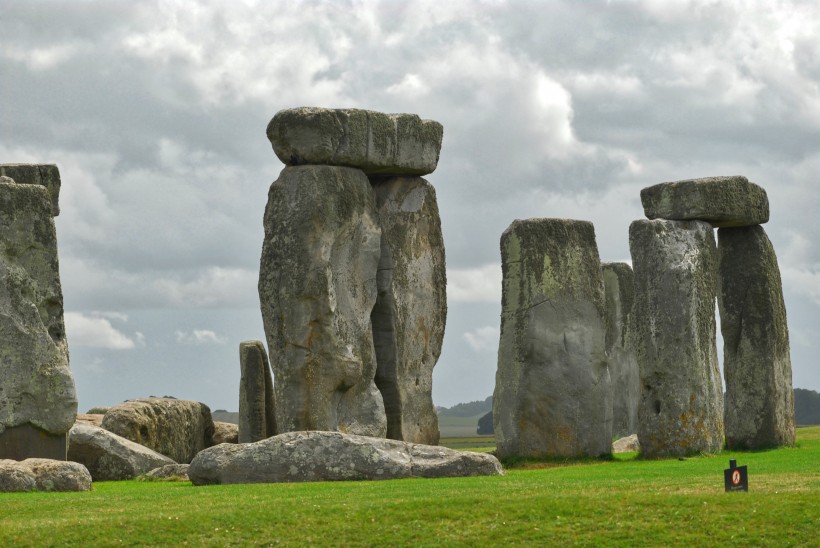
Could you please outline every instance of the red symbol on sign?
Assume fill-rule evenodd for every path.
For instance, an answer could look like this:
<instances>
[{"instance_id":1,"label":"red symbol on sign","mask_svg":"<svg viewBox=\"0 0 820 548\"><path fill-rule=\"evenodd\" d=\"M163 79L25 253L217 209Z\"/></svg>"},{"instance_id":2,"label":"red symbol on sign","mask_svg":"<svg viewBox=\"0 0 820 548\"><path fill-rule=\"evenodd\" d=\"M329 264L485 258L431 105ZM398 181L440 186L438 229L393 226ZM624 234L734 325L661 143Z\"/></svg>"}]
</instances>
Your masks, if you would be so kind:
<instances>
[{"instance_id":1,"label":"red symbol on sign","mask_svg":"<svg viewBox=\"0 0 820 548\"><path fill-rule=\"evenodd\" d=\"M741 482L741 475L739 470L734 470L733 472L732 470L731 480L733 485L739 485Z\"/></svg>"}]
</instances>

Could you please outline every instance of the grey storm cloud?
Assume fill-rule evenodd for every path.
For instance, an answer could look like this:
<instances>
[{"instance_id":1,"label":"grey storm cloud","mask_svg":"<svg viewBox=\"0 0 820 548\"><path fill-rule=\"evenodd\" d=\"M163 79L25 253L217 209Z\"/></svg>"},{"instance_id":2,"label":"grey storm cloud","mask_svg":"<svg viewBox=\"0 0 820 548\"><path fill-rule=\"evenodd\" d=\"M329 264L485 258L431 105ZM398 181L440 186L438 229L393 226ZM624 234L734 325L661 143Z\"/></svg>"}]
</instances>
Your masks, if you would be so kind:
<instances>
[{"instance_id":1,"label":"grey storm cloud","mask_svg":"<svg viewBox=\"0 0 820 548\"><path fill-rule=\"evenodd\" d=\"M499 236L514 218L567 217L594 221L602 260L628 260L628 222L643 216L638 191L652 183L700 176L742 174L766 188L773 208L767 230L780 256L792 333L796 386L820 389L814 356L820 353L820 232L816 183L820 158L820 6L795 0L777 3L636 1L333 2L193 1L4 1L0 16L0 100L0 162L57 162L63 175L62 212L57 221L65 302L77 334L71 355L82 406L155 393L194 397L217 407L235 409L238 390L237 346L242 338L263 338L256 288L266 190L282 168L265 136L266 123L279 109L311 105L413 113L440 121L446 128L439 168L427 178L436 186L447 250L451 303L443 355L436 369L434 396L439 405L486 398L493 388L500 304ZM174 333L203 333L225 344L195 345Z\"/></svg>"}]
</instances>

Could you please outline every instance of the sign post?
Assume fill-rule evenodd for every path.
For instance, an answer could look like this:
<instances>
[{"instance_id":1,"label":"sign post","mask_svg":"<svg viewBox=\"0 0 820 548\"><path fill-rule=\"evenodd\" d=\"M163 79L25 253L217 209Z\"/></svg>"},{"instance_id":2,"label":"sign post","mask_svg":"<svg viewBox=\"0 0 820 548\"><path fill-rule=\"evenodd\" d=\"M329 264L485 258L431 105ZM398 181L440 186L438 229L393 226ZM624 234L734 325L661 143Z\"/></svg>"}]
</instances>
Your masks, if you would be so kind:
<instances>
[{"instance_id":1,"label":"sign post","mask_svg":"<svg viewBox=\"0 0 820 548\"><path fill-rule=\"evenodd\" d=\"M747 467L746 465L739 467L736 466L736 460L732 459L730 461L729 468L724 470L724 478L725 492L744 491L748 491L748 482Z\"/></svg>"}]
</instances>

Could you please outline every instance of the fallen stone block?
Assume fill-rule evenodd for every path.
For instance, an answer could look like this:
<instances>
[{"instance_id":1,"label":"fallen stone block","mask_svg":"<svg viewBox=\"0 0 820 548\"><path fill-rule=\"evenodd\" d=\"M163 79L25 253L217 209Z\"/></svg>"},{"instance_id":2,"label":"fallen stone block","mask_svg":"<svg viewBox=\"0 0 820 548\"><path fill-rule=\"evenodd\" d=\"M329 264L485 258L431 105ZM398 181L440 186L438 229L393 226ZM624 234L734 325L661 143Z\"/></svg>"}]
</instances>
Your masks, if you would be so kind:
<instances>
[{"instance_id":1,"label":"fallen stone block","mask_svg":"<svg viewBox=\"0 0 820 548\"><path fill-rule=\"evenodd\" d=\"M223 443L239 443L239 426L236 424L218 421L214 421L214 433L209 446L217 445Z\"/></svg>"},{"instance_id":2,"label":"fallen stone block","mask_svg":"<svg viewBox=\"0 0 820 548\"><path fill-rule=\"evenodd\" d=\"M399 441L329 432L310 431L281 434L252 444L222 445L206 449L195 458L188 470L188 475L194 485L326 481L379 480L419 477L427 478L493 475L504 475L501 466L496 457L483 453L461 452L441 447L412 444Z\"/></svg>"},{"instance_id":3,"label":"fallen stone block","mask_svg":"<svg viewBox=\"0 0 820 548\"><path fill-rule=\"evenodd\" d=\"M187 473L189 466L188 464L168 464L154 469L146 473L139 478L149 481L189 481Z\"/></svg>"},{"instance_id":4,"label":"fallen stone block","mask_svg":"<svg viewBox=\"0 0 820 548\"><path fill-rule=\"evenodd\" d=\"M646 217L650 219L682 220L699 220L708 222L714 227L736 227L763 224L767 222L769 217L769 205L766 190L742 176L724 176L687 180L657 184L641 190L641 199Z\"/></svg>"},{"instance_id":5,"label":"fallen stone block","mask_svg":"<svg viewBox=\"0 0 820 548\"><path fill-rule=\"evenodd\" d=\"M36 458L31 458L21 461L0 459L0 492L15 492L38 491L54 492L59 491L90 491L92 482L92 477L88 470L81 464L74 462Z\"/></svg>"}]
</instances>

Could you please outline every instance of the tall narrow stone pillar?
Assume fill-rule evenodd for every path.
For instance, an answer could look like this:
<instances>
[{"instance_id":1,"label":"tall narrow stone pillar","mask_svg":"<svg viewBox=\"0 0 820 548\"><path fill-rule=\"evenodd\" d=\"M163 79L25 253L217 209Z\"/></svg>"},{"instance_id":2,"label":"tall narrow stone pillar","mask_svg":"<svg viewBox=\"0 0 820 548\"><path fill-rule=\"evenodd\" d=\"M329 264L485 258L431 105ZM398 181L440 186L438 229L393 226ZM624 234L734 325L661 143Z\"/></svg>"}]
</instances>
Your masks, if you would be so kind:
<instances>
[{"instance_id":1,"label":"tall narrow stone pillar","mask_svg":"<svg viewBox=\"0 0 820 548\"><path fill-rule=\"evenodd\" d=\"M253 340L241 342L239 348L241 373L239 407L239 443L250 443L265 439L276 434L275 412L272 376L268 359L264 344L260 341Z\"/></svg>"},{"instance_id":2,"label":"tall narrow stone pillar","mask_svg":"<svg viewBox=\"0 0 820 548\"><path fill-rule=\"evenodd\" d=\"M503 281L501 329L493 407L493 420L499 458L600 455L611 453L612 415L612 394L605 352L606 315L602 274L593 226L590 222L556 219L515 220L501 237Z\"/></svg>"},{"instance_id":3,"label":"tall narrow stone pillar","mask_svg":"<svg viewBox=\"0 0 820 548\"><path fill-rule=\"evenodd\" d=\"M715 305L717 258L713 231L710 223L698 221L639 220L631 224L629 234L635 281L635 302L633 310L633 340L640 371L641 391L638 434L642 454L653 457L717 452L721 449L723 438L723 401L715 338Z\"/></svg>"},{"instance_id":4,"label":"tall narrow stone pillar","mask_svg":"<svg viewBox=\"0 0 820 548\"><path fill-rule=\"evenodd\" d=\"M795 426L792 376L787 321L780 274L774 250L762 226L749 226L741 228L722 228L718 230L719 284L718 298L724 347L724 376L726 384L725 421L726 444L729 449L752 449L795 444Z\"/></svg>"}]
</instances>

